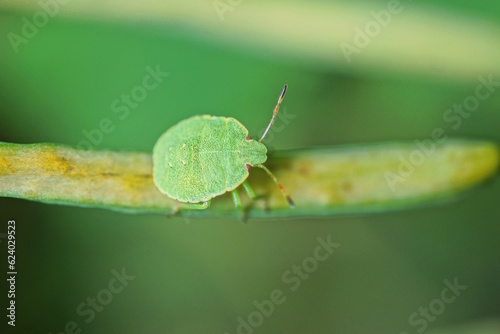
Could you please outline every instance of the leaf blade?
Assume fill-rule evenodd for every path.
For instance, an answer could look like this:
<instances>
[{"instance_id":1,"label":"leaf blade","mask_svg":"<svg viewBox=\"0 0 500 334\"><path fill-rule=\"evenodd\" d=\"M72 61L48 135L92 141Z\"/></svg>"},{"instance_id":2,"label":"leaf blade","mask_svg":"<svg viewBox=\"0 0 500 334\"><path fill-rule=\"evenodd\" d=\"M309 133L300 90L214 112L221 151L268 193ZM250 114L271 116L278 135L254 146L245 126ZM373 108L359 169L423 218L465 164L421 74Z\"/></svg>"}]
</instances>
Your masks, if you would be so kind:
<instances>
[{"instance_id":1,"label":"leaf blade","mask_svg":"<svg viewBox=\"0 0 500 334\"><path fill-rule=\"evenodd\" d=\"M332 148L308 149L276 152L266 163L292 195L296 203L296 209L290 209L278 190L266 174L253 172L249 179L257 193L266 195L266 201L256 201L248 213L249 217L262 218L361 214L399 210L424 205L455 196L481 183L496 173L499 163L499 153L496 145L489 142L457 140L449 140L444 144L436 146L432 154L426 155L413 143L386 143L366 145L354 145ZM0 196L21 198L49 203L103 208L132 213L151 213L168 214L179 203L168 198L157 190L152 182L151 169L151 154L135 152L84 151L61 145L49 144L16 144L0 143ZM230 196L224 195L214 199L212 207L202 211L183 211L190 216L210 217L217 216L236 216L240 214L234 207ZM410 161L413 153L414 162L417 156L423 156L423 162L401 180L397 176L392 187L387 174L401 175L402 160Z\"/></svg>"}]
</instances>

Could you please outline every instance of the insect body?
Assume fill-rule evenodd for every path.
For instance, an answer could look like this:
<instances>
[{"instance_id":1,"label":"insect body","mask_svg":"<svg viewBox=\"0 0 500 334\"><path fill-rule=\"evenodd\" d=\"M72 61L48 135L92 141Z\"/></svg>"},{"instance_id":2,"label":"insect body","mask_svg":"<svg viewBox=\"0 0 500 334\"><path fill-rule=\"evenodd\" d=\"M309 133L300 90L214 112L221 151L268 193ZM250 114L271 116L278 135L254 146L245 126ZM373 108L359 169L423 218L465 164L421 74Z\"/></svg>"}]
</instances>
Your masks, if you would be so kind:
<instances>
[{"instance_id":1,"label":"insect body","mask_svg":"<svg viewBox=\"0 0 500 334\"><path fill-rule=\"evenodd\" d=\"M197 209L207 208L211 199L229 191L233 191L233 198L236 205L240 207L240 201L235 189L242 184L251 197L255 197L252 189L246 181L251 167L258 167L264 169L278 185L292 208L294 204L274 176L263 164L267 159L267 148L261 143L273 123L286 90L286 84L275 108L272 119L260 140L256 141L249 137L247 129L236 119L229 117L207 116L195 116L181 122L166 131L158 140L153 151L153 180L158 189L169 197L178 201L188 203L198 203L190 208Z\"/></svg>"}]
</instances>

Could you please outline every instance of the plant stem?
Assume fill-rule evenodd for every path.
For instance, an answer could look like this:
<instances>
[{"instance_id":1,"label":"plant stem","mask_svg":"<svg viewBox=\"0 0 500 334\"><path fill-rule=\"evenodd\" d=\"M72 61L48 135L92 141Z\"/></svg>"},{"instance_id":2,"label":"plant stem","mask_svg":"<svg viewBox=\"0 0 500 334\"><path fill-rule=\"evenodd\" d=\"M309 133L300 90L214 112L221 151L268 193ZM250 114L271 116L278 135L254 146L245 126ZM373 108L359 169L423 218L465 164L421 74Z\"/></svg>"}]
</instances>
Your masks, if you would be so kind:
<instances>
[{"instance_id":1,"label":"plant stem","mask_svg":"<svg viewBox=\"0 0 500 334\"><path fill-rule=\"evenodd\" d=\"M283 151L274 153L265 164L277 177L294 199L297 207L290 209L279 190L263 171L253 169L248 180L258 194L264 195L264 199L253 202L247 216L266 218L279 217L324 216L382 212L408 208L431 203L450 197L479 184L495 174L499 164L499 151L495 144L479 141L449 140L444 144L436 146L426 153L412 143L391 143ZM20 144L0 143L0 196L26 199L48 203L105 208L130 213L150 213L169 214L178 203L157 190L152 180L152 162L150 153L99 151L83 151L61 145L49 144ZM200 211L180 211L183 215L209 217L218 216L237 216L241 214L234 206L230 194L225 194L212 200L212 205L209 209ZM251 203L247 197L242 195L243 205Z\"/></svg>"}]
</instances>

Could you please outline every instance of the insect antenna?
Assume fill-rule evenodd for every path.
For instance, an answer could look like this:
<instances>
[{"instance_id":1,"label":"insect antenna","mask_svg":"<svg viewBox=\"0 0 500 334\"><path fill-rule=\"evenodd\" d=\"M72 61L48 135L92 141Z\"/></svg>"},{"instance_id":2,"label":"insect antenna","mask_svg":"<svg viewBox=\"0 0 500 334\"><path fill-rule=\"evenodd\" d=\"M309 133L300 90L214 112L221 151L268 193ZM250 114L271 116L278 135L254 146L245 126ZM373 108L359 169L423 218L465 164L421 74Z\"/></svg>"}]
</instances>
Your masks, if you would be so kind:
<instances>
[{"instance_id":1,"label":"insect antenna","mask_svg":"<svg viewBox=\"0 0 500 334\"><path fill-rule=\"evenodd\" d=\"M263 134L259 141L260 143L264 139L272 125L273 125L274 121L279 109L280 105L283 100L287 89L287 85L284 85L284 86L274 110L273 113L271 120Z\"/></svg>"},{"instance_id":2,"label":"insect antenna","mask_svg":"<svg viewBox=\"0 0 500 334\"><path fill-rule=\"evenodd\" d=\"M295 206L294 202L284 189L284 188L278 181L276 177L268 168L263 165L255 165L255 167L258 167L264 169L264 170L273 180L278 186L284 197L290 206L292 208L296 207Z\"/></svg>"}]
</instances>

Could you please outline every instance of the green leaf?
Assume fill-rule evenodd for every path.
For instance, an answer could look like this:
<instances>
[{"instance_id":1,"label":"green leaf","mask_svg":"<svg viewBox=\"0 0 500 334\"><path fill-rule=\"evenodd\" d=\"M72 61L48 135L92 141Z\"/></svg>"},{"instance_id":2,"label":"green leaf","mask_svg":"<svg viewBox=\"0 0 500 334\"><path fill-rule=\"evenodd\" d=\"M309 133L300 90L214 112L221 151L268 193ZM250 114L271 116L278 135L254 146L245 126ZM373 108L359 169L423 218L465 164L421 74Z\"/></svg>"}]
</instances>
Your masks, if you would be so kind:
<instances>
[{"instance_id":1,"label":"green leaf","mask_svg":"<svg viewBox=\"0 0 500 334\"><path fill-rule=\"evenodd\" d=\"M306 149L277 152L271 156L266 164L276 175L292 196L296 204L294 209L289 208L277 187L262 170L252 170L249 180L257 193L265 195L265 199L254 202L248 212L248 217L288 217L370 213L404 209L431 203L452 197L481 183L495 174L499 164L499 152L496 144L481 141L450 140L440 145L433 144L424 149L413 143L387 143L326 148ZM0 196L26 199L50 203L104 208L131 213L170 213L179 203L168 198L157 190L152 180L152 162L150 153L99 151L86 151L55 144L20 144L0 143ZM209 209L201 211L180 210L184 215L208 217L219 216L236 216L241 214L234 206L230 195L226 194L212 200L212 205Z\"/></svg>"}]
</instances>

